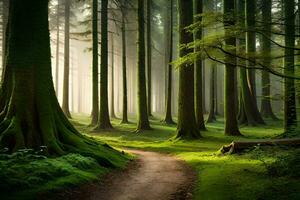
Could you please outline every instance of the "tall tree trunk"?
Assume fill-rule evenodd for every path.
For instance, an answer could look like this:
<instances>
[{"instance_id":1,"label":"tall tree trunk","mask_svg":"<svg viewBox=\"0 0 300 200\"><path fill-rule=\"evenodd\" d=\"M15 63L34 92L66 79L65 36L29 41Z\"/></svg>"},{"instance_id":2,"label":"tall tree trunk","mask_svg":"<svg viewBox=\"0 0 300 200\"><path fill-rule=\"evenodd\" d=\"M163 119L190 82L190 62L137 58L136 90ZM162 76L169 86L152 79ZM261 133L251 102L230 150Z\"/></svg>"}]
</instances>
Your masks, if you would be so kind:
<instances>
[{"instance_id":1,"label":"tall tree trunk","mask_svg":"<svg viewBox=\"0 0 300 200\"><path fill-rule=\"evenodd\" d=\"M225 123L225 135L237 136L241 135L238 126L236 109L235 92L236 92L235 87L235 82L234 78L236 67L236 63L237 61L235 57L227 53L225 56L225 85L224 107ZM236 46L236 38L230 34L232 34L230 29L235 25L235 21L232 16L235 12L234 1L230 0L223 0L224 12L224 22L225 36L226 40L225 41L226 46ZM232 50L228 49L231 53L236 54L236 50Z\"/></svg>"},{"instance_id":2,"label":"tall tree trunk","mask_svg":"<svg viewBox=\"0 0 300 200\"><path fill-rule=\"evenodd\" d=\"M113 162L102 152L98 154L100 145L95 141L80 134L75 129L63 113L56 98L51 71L51 59L50 40L48 16L48 0L10 0L8 33L9 37L7 42L8 46L7 63L5 67L3 86L0 95L0 108L1 112L0 119L0 148L7 148L11 152L26 148L30 148L38 150L42 146L47 146L46 151L51 155L62 155L68 152L81 153L96 158L99 162L105 166L114 166ZM108 148L100 149L112 153L119 158L118 153L112 151Z\"/></svg>"},{"instance_id":3,"label":"tall tree trunk","mask_svg":"<svg viewBox=\"0 0 300 200\"><path fill-rule=\"evenodd\" d=\"M143 130L147 130L151 129L150 126L148 116L148 110L146 105L148 105L147 102L146 76L146 72L145 67L146 69L145 60L145 38L144 11L144 1L142 0L138 0L138 37L137 42L138 40L137 49L138 56L137 65L137 110L137 130L135 131L139 132Z\"/></svg>"},{"instance_id":4,"label":"tall tree trunk","mask_svg":"<svg viewBox=\"0 0 300 200\"><path fill-rule=\"evenodd\" d=\"M69 85L70 61L70 2L71 4L70 0L65 0L65 35L64 54L64 71L63 90L63 100L62 107L63 111L68 118L71 118L71 115L69 109Z\"/></svg>"},{"instance_id":5,"label":"tall tree trunk","mask_svg":"<svg viewBox=\"0 0 300 200\"><path fill-rule=\"evenodd\" d=\"M216 106L216 102L215 83L215 77L216 65L214 62L211 67L211 71L210 84L210 100L209 109L209 113L207 121L207 123L211 123L216 121L215 111Z\"/></svg>"},{"instance_id":6,"label":"tall tree trunk","mask_svg":"<svg viewBox=\"0 0 300 200\"><path fill-rule=\"evenodd\" d=\"M177 133L176 138L188 138L197 139L201 137L196 121L195 117L194 78L194 66L191 64L184 64L181 66L179 66L179 83L178 106L178 118ZM193 23L193 13L189 11L193 6L193 0L178 0L178 6L179 28L179 45L185 45L189 43L193 42L193 37L192 33L189 33L185 28L189 26ZM192 51L186 48L181 48L179 54L180 58L184 56Z\"/></svg>"},{"instance_id":7,"label":"tall tree trunk","mask_svg":"<svg viewBox=\"0 0 300 200\"><path fill-rule=\"evenodd\" d=\"M203 76L202 71L203 73L203 68L202 63L203 65L203 60L196 60L194 65L195 69L195 113L197 126L199 130L206 130L204 118L203 105ZM195 16L203 13L203 0L194 0L194 14ZM201 40L202 38L202 28L198 29L200 30L195 31L194 36L194 40ZM202 17L197 17L196 16L195 21L202 21ZM195 52L200 51L202 50L199 48L195 48Z\"/></svg>"},{"instance_id":8,"label":"tall tree trunk","mask_svg":"<svg viewBox=\"0 0 300 200\"><path fill-rule=\"evenodd\" d=\"M257 105L255 90L253 86L255 85L255 81L251 79L255 79L255 76L253 77L254 72L253 69L249 69L241 68L240 71L240 81L241 87L242 101L244 115L240 115L240 123L243 123L254 126L258 124L265 124L259 112ZM254 31L255 25L255 12L252 11L256 9L256 0L246 0L246 7L245 11L246 21L245 20L246 28L251 31L246 31L246 51L250 60L255 59L250 56L255 53L256 49L256 35ZM249 60L246 63L247 68L255 67Z\"/></svg>"},{"instance_id":9,"label":"tall tree trunk","mask_svg":"<svg viewBox=\"0 0 300 200\"><path fill-rule=\"evenodd\" d=\"M92 52L93 56L92 65L92 104L91 125L96 125L98 121L99 111L99 84L98 86L99 78L99 62L99 58L98 53L99 55L98 46L99 41L98 34L98 0L93 0L92 5L92 11L93 9L92 18L92 28L93 48Z\"/></svg>"},{"instance_id":10,"label":"tall tree trunk","mask_svg":"<svg viewBox=\"0 0 300 200\"><path fill-rule=\"evenodd\" d=\"M98 121L96 129L111 129L112 127L110 120L109 114L108 103L108 0L102 0L101 3L101 58L100 89L100 108Z\"/></svg>"},{"instance_id":11,"label":"tall tree trunk","mask_svg":"<svg viewBox=\"0 0 300 200\"><path fill-rule=\"evenodd\" d=\"M126 55L127 57L126 40L126 31L125 16L126 18L125 12L126 12L123 8L122 13L122 64L123 82L123 106L122 123L128 123L128 97L127 92L128 94L127 87L127 62Z\"/></svg>"},{"instance_id":12,"label":"tall tree trunk","mask_svg":"<svg viewBox=\"0 0 300 200\"><path fill-rule=\"evenodd\" d=\"M114 106L115 99L114 96L114 86L115 88L114 83L114 37L112 33L111 36L111 105L110 114L111 118L116 118Z\"/></svg>"},{"instance_id":13,"label":"tall tree trunk","mask_svg":"<svg viewBox=\"0 0 300 200\"><path fill-rule=\"evenodd\" d=\"M152 28L151 30L152 14L152 0L146 0L147 4L147 35L146 33L147 41L147 94L148 116L152 116L152 40L151 35Z\"/></svg>"},{"instance_id":14,"label":"tall tree trunk","mask_svg":"<svg viewBox=\"0 0 300 200\"><path fill-rule=\"evenodd\" d=\"M284 3L285 23L284 21L285 27L285 46L290 48L285 48L284 67L284 73L288 75L294 75L294 64L295 66L294 52L293 48L295 47L295 16L294 12L295 6L295 0L285 0ZM295 84L294 79L285 78L284 89L284 129L287 134L293 131L296 125L297 116L296 113L295 88Z\"/></svg>"},{"instance_id":15,"label":"tall tree trunk","mask_svg":"<svg viewBox=\"0 0 300 200\"><path fill-rule=\"evenodd\" d=\"M58 97L59 91L58 92L59 83L59 69L60 51L60 0L57 0L56 17L56 49L56 61L55 78L55 88L56 94Z\"/></svg>"},{"instance_id":16,"label":"tall tree trunk","mask_svg":"<svg viewBox=\"0 0 300 200\"><path fill-rule=\"evenodd\" d=\"M9 2L9 0L2 0L2 73L5 66L6 58L6 32L8 16Z\"/></svg>"},{"instance_id":17,"label":"tall tree trunk","mask_svg":"<svg viewBox=\"0 0 300 200\"><path fill-rule=\"evenodd\" d=\"M168 43L167 41L168 47L165 47L169 49L168 52L168 60L166 64L167 64L167 74L166 78L167 82L166 88L167 86L166 95L165 110L165 114L164 123L169 124L175 124L172 118L172 89L173 75L172 77L173 71L172 69L173 67L171 63L173 60L173 14L173 6L174 0L170 0L170 4L168 8L169 9L170 9L169 13L168 22L168 26L165 27L170 30L164 30L169 34L167 35Z\"/></svg>"},{"instance_id":18,"label":"tall tree trunk","mask_svg":"<svg viewBox=\"0 0 300 200\"><path fill-rule=\"evenodd\" d=\"M262 52L264 56L263 62L265 66L271 66L271 41L267 38L271 38L271 32L272 26L270 23L272 20L272 0L264 0L262 3L262 20L264 24L264 34L267 36L262 38ZM277 118L273 112L271 104L271 84L270 75L268 72L264 71L262 73L262 93L261 112L262 116L267 118L271 118L276 120Z\"/></svg>"}]
</instances>

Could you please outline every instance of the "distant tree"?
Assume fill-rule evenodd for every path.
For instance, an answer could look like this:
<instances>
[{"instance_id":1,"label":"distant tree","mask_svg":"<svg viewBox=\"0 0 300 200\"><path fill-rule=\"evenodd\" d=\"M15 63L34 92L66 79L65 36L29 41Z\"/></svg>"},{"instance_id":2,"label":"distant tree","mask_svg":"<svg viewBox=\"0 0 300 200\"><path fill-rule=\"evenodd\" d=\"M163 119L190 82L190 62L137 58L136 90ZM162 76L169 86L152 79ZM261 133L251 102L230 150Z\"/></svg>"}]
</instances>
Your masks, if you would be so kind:
<instances>
[{"instance_id":1,"label":"distant tree","mask_svg":"<svg viewBox=\"0 0 300 200\"><path fill-rule=\"evenodd\" d=\"M147 10L147 19L146 17L147 31L146 35L147 41L147 98L148 112L148 116L152 116L152 37L151 33L152 29L151 30L152 14L152 0L146 0L147 6L146 4Z\"/></svg>"},{"instance_id":2,"label":"distant tree","mask_svg":"<svg viewBox=\"0 0 300 200\"><path fill-rule=\"evenodd\" d=\"M174 0L170 0L170 4L166 7L168 11L165 30L167 40L168 40L166 44L167 44L166 48L168 48L167 55L167 67L166 78L167 82L166 87L166 93L165 112L165 116L163 122L167 124L174 124L174 122L172 118L172 91L173 83L172 85L173 80L171 79L173 79L172 75L173 71L172 69L173 67L171 63L173 60L173 34L173 16L174 8L173 10L174 4Z\"/></svg>"},{"instance_id":3,"label":"distant tree","mask_svg":"<svg viewBox=\"0 0 300 200\"><path fill-rule=\"evenodd\" d=\"M271 32L272 26L270 22L272 21L272 0L263 0L262 3L261 12L262 10L262 18L264 30L264 33L266 37L262 37L262 50L264 61L263 59L263 64L267 66L271 66L271 41L267 38L271 38ZM278 119L273 112L271 104L271 86L270 73L263 71L262 74L262 96L261 109L261 113L263 117L270 118L275 120Z\"/></svg>"},{"instance_id":4,"label":"distant tree","mask_svg":"<svg viewBox=\"0 0 300 200\"><path fill-rule=\"evenodd\" d=\"M199 60L196 60L194 65L195 69L195 111L197 127L201 130L206 130L204 118L203 103L203 68L202 63L203 65L203 60L197 59ZM202 17L196 16L202 14L203 14L203 0L194 0L194 9L195 21L202 21ZM203 31L201 27L199 29L195 31L194 35L194 39L197 40L201 40L202 38ZM195 48L195 51L199 51L199 47Z\"/></svg>"},{"instance_id":5,"label":"distant tree","mask_svg":"<svg viewBox=\"0 0 300 200\"><path fill-rule=\"evenodd\" d=\"M70 60L70 12L71 0L65 0L65 30L64 57L64 70L63 89L63 98L62 109L65 114L68 118L71 118L71 116L69 108L69 88Z\"/></svg>"},{"instance_id":6,"label":"distant tree","mask_svg":"<svg viewBox=\"0 0 300 200\"><path fill-rule=\"evenodd\" d=\"M151 129L148 117L147 99L146 84L146 72L145 67L146 69L145 60L145 37L144 12L144 1L142 0L138 0L138 9L137 13L138 17L137 16L138 22L138 28L137 51L138 55L137 66L137 92L138 90L137 97L137 132L139 132L143 130L147 130Z\"/></svg>"},{"instance_id":7,"label":"distant tree","mask_svg":"<svg viewBox=\"0 0 300 200\"><path fill-rule=\"evenodd\" d=\"M101 3L101 52L100 81L100 108L98 121L96 129L111 129L112 127L110 120L109 114L108 103L108 0L102 0Z\"/></svg>"},{"instance_id":8,"label":"distant tree","mask_svg":"<svg viewBox=\"0 0 300 200\"><path fill-rule=\"evenodd\" d=\"M197 126L195 115L194 85L194 67L192 64L184 63L179 68L179 81L178 112L178 116L177 133L176 138L185 138L200 139L201 135ZM185 28L193 24L193 14L190 10L193 6L193 0L178 0L178 5L179 27L179 45L185 45L189 43L193 42L193 34ZM182 48L180 50L179 56L183 57L192 52L192 49Z\"/></svg>"},{"instance_id":9,"label":"distant tree","mask_svg":"<svg viewBox=\"0 0 300 200\"><path fill-rule=\"evenodd\" d=\"M215 90L216 88L216 67L217 67L215 63L213 63L211 67L210 79L210 83L209 98L210 96L209 105L209 114L208 116L207 123L211 123L216 121L216 97L217 95Z\"/></svg>"},{"instance_id":10,"label":"distant tree","mask_svg":"<svg viewBox=\"0 0 300 200\"><path fill-rule=\"evenodd\" d=\"M114 106L115 99L114 94L114 80L115 82L114 77L114 52L115 54L114 49L114 35L115 34L111 33L111 100L110 117L112 118L116 118Z\"/></svg>"},{"instance_id":11,"label":"distant tree","mask_svg":"<svg viewBox=\"0 0 300 200\"><path fill-rule=\"evenodd\" d=\"M96 125L98 121L99 111L99 85L98 87L99 79L99 68L99 54L98 56L99 52L98 46L99 42L98 33L98 0L93 0L92 3L92 52L93 56L92 61L92 77L93 81L92 86L92 112L91 116L92 120L91 121L91 125Z\"/></svg>"}]
</instances>

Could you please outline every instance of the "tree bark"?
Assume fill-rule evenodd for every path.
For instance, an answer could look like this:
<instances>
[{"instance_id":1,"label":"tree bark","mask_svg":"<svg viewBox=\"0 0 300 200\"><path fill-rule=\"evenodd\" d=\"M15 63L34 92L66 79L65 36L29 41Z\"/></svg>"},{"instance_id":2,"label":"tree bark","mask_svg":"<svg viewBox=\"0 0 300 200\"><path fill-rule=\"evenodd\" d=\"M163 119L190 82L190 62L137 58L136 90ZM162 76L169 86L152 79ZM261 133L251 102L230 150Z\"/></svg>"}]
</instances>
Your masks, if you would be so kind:
<instances>
[{"instance_id":1,"label":"tree bark","mask_svg":"<svg viewBox=\"0 0 300 200\"><path fill-rule=\"evenodd\" d=\"M167 77L166 75L167 82L166 88L167 87L166 93L167 91L166 97L165 116L163 122L167 124L175 124L172 117L172 93L173 71L172 69L173 67L171 63L173 60L173 6L174 0L170 0L170 4L168 8L170 9L169 13L168 22L167 22L169 26L166 28L170 30L169 31L165 30L168 34L167 36L168 40L168 47L165 48L169 48L168 54L167 69Z\"/></svg>"},{"instance_id":2,"label":"tree bark","mask_svg":"<svg viewBox=\"0 0 300 200\"><path fill-rule=\"evenodd\" d=\"M108 105L108 0L102 0L101 3L101 58L100 89L100 108L97 126L96 125L96 129L109 129L113 128L110 121Z\"/></svg>"},{"instance_id":3,"label":"tree bark","mask_svg":"<svg viewBox=\"0 0 300 200\"><path fill-rule=\"evenodd\" d=\"M294 52L293 48L295 47L295 16L294 12L290 12L295 9L295 0L287 0L283 2L284 6L285 20L284 25L285 23L285 46L291 48L285 48L284 67L284 73L290 75L294 75L294 64L295 66ZM295 94L295 83L294 79L285 78L284 81L284 129L286 134L293 132L297 122Z\"/></svg>"},{"instance_id":4,"label":"tree bark","mask_svg":"<svg viewBox=\"0 0 300 200\"><path fill-rule=\"evenodd\" d=\"M71 118L71 116L69 108L69 90L70 62L70 4L71 4L70 0L66 0L65 3L65 35L64 54L64 71L63 90L63 100L62 107L63 111L68 118Z\"/></svg>"},{"instance_id":5,"label":"tree bark","mask_svg":"<svg viewBox=\"0 0 300 200\"><path fill-rule=\"evenodd\" d=\"M60 0L57 0L56 15L56 29L57 27L56 34L56 61L55 78L55 88L56 94L58 97L59 91L58 92L59 87L59 73L60 49Z\"/></svg>"},{"instance_id":6,"label":"tree bark","mask_svg":"<svg viewBox=\"0 0 300 200\"><path fill-rule=\"evenodd\" d=\"M92 31L93 47L92 52L93 56L92 61L92 104L91 125L95 126L96 125L98 121L99 111L99 84L98 86L99 80L99 58L98 53L99 55L98 45L99 41L98 34L98 0L93 0L92 5L92 11L93 9L92 18Z\"/></svg>"},{"instance_id":7,"label":"tree bark","mask_svg":"<svg viewBox=\"0 0 300 200\"><path fill-rule=\"evenodd\" d=\"M138 40L137 49L138 56L137 65L137 110L137 127L136 132L139 132L143 130L147 130L151 129L148 117L147 98L146 80L145 49L145 37L144 12L144 1L142 0L138 0L138 18L137 16L138 22L138 37L137 42Z\"/></svg>"},{"instance_id":8,"label":"tree bark","mask_svg":"<svg viewBox=\"0 0 300 200\"><path fill-rule=\"evenodd\" d=\"M264 58L263 57L263 62L265 66L271 66L271 41L267 38L271 38L271 32L272 26L269 22L273 21L272 20L272 0L266 0L262 2L262 20L265 24L264 25L264 34L267 36L262 38L262 51ZM271 84L270 75L268 72L264 71L262 73L262 93L261 112L262 116L266 118L270 118L276 120L278 119L273 112L271 104Z\"/></svg>"},{"instance_id":9,"label":"tree bark","mask_svg":"<svg viewBox=\"0 0 300 200\"><path fill-rule=\"evenodd\" d=\"M116 157L121 158L117 152L111 150L107 147L101 148L104 152L99 153L99 143L80 134L67 119L59 105L55 93L51 71L51 62L50 39L48 16L48 0L25 0L21 1L17 0L10 0L9 17L7 33L8 37L7 46L8 55L4 73L4 79L0 94L0 148L8 148L9 152L14 152L20 149L28 148L38 150L41 146L46 147L46 152L50 155L62 155L69 152L78 153L96 158L101 165L112 167L116 165L105 155L105 151L113 153Z\"/></svg>"},{"instance_id":10,"label":"tree bark","mask_svg":"<svg viewBox=\"0 0 300 200\"><path fill-rule=\"evenodd\" d=\"M215 75L216 65L214 62L211 67L211 71L210 84L210 103L209 101L210 105L209 114L208 116L207 123L211 123L216 121L215 109L216 107L216 101L215 84Z\"/></svg>"},{"instance_id":11,"label":"tree bark","mask_svg":"<svg viewBox=\"0 0 300 200\"><path fill-rule=\"evenodd\" d=\"M197 126L195 115L194 76L194 66L191 64L187 64L185 63L179 66L179 83L178 106L178 116L177 133L176 138L181 139L198 139L202 137ZM178 0L178 6L179 28L179 46L187 44L193 42L193 34L188 32L185 28L193 23L193 13L189 11L193 6L193 0ZM192 52L191 50L186 48L181 48L179 52L179 56L182 57Z\"/></svg>"},{"instance_id":12,"label":"tree bark","mask_svg":"<svg viewBox=\"0 0 300 200\"><path fill-rule=\"evenodd\" d=\"M146 0L147 4L147 35L146 33L147 41L147 86L148 86L147 90L148 116L152 116L152 42L151 33L152 29L151 28L152 10L151 5L152 7L152 0Z\"/></svg>"},{"instance_id":13,"label":"tree bark","mask_svg":"<svg viewBox=\"0 0 300 200\"><path fill-rule=\"evenodd\" d=\"M128 94L127 87L127 62L126 55L127 57L126 40L126 28L125 19L126 15L125 12L126 12L123 8L122 10L122 64L123 82L123 107L122 122L120 123L125 123L125 124L129 122L128 119L128 97L127 92Z\"/></svg>"},{"instance_id":14,"label":"tree bark","mask_svg":"<svg viewBox=\"0 0 300 200\"><path fill-rule=\"evenodd\" d=\"M203 105L203 73L202 75L203 69L203 65L202 67L203 60L196 60L194 65L195 69L195 107L196 123L199 130L206 130L204 118ZM203 0L194 0L194 15L198 15L203 13ZM194 36L194 40L202 40L202 36L203 32L201 27L199 30L195 31ZM198 21L202 22L202 18L197 17L196 19L195 17L195 22ZM202 50L198 48L195 48L195 52L200 51Z\"/></svg>"},{"instance_id":15,"label":"tree bark","mask_svg":"<svg viewBox=\"0 0 300 200\"><path fill-rule=\"evenodd\" d=\"M111 118L116 118L114 106L115 99L114 96L114 86L115 88L114 83L114 38L112 33L111 36L111 105L110 114Z\"/></svg>"},{"instance_id":16,"label":"tree bark","mask_svg":"<svg viewBox=\"0 0 300 200\"><path fill-rule=\"evenodd\" d=\"M235 82L234 77L236 68L236 64L237 60L234 56L227 54L225 57L225 75L224 73L225 79L224 105L225 125L225 135L237 136L241 135L238 126L236 109L235 92L236 92L235 87ZM236 46L236 38L230 34L232 34L230 30L235 24L235 20L232 16L235 12L234 1L228 0L223 0L224 12L224 20L225 38L226 38L225 42L226 46ZM236 54L236 50L228 49L231 53Z\"/></svg>"},{"instance_id":17,"label":"tree bark","mask_svg":"<svg viewBox=\"0 0 300 200\"><path fill-rule=\"evenodd\" d=\"M257 105L255 85L255 72L253 69L249 69L241 68L240 71L240 82L241 86L242 98L244 109L244 122L240 121L242 123L250 125L255 126L259 124L265 124L259 112ZM246 52L248 57L251 57L252 54L255 54L256 48L256 35L254 31L251 31L255 29L255 12L252 11L256 9L256 0L246 0L246 5L245 13L246 19L245 23L247 30L251 30L246 32ZM247 60L246 65L247 68L255 67Z\"/></svg>"},{"instance_id":18,"label":"tree bark","mask_svg":"<svg viewBox=\"0 0 300 200\"><path fill-rule=\"evenodd\" d=\"M232 154L239 153L250 148L252 148L259 145L260 146L276 146L280 145L291 146L300 146L300 138L295 138L291 139L279 139L273 140L269 139L259 140L254 140L238 141L234 141L230 144L229 145L225 145L220 149L221 153L226 154L224 153Z\"/></svg>"},{"instance_id":19,"label":"tree bark","mask_svg":"<svg viewBox=\"0 0 300 200\"><path fill-rule=\"evenodd\" d=\"M2 16L2 73L5 66L6 58L6 32L7 26L8 14L9 4L9 0L2 0L2 13L3 11Z\"/></svg>"}]
</instances>

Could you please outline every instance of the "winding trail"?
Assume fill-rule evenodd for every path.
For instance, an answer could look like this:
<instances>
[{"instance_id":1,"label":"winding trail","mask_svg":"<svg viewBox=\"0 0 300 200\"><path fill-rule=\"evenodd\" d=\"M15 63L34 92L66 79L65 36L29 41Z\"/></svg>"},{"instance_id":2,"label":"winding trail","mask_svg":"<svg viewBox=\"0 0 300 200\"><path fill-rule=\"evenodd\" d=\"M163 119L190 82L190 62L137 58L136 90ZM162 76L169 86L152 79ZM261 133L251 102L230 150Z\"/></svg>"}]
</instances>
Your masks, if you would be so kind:
<instances>
[{"instance_id":1,"label":"winding trail","mask_svg":"<svg viewBox=\"0 0 300 200\"><path fill-rule=\"evenodd\" d=\"M152 152L148 152L136 150L128 150L128 152L138 155L137 161L131 163L127 169L122 171L114 171L105 177L99 182L83 186L73 191L60 194L57 199L64 198L62 199L83 200L155 200L192 199L192 191L196 176L194 171L184 162L173 156Z\"/></svg>"}]
</instances>

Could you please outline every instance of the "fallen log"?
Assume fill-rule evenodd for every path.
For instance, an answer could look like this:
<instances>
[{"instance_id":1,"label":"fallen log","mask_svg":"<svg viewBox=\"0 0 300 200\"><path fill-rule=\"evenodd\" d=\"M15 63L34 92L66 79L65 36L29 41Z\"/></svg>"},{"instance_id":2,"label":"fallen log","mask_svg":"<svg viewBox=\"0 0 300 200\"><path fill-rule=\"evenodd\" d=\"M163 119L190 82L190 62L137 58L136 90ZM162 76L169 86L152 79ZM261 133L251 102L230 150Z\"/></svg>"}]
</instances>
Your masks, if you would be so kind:
<instances>
[{"instance_id":1,"label":"fallen log","mask_svg":"<svg viewBox=\"0 0 300 200\"><path fill-rule=\"evenodd\" d=\"M224 145L220 150L221 153L226 154L233 154L238 153L250 148L257 146L276 146L280 145L289 146L300 146L300 138L291 138L289 139L270 139L254 140L234 141L230 144L228 145Z\"/></svg>"}]
</instances>

